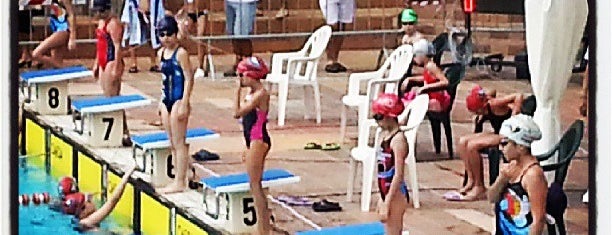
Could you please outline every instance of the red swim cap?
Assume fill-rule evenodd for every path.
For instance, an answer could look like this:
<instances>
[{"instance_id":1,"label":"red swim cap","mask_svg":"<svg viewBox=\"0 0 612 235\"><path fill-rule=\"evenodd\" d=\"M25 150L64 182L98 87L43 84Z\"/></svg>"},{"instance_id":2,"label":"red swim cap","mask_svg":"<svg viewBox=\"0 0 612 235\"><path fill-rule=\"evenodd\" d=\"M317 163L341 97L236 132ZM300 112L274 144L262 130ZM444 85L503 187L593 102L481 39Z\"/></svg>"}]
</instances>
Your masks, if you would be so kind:
<instances>
[{"instance_id":1,"label":"red swim cap","mask_svg":"<svg viewBox=\"0 0 612 235\"><path fill-rule=\"evenodd\" d=\"M466 98L466 105L468 110L475 113L477 112L486 105L487 101L485 92L483 88L478 85L475 85L472 89L470 93Z\"/></svg>"},{"instance_id":2,"label":"red swim cap","mask_svg":"<svg viewBox=\"0 0 612 235\"><path fill-rule=\"evenodd\" d=\"M262 59L258 57L253 56L251 57L247 57L242 60L237 66L237 73L255 79L259 80L261 79L265 79L269 71L268 67Z\"/></svg>"},{"instance_id":3,"label":"red swim cap","mask_svg":"<svg viewBox=\"0 0 612 235\"><path fill-rule=\"evenodd\" d=\"M385 93L380 95L377 99L372 102L372 111L376 114L380 114L389 117L396 117L400 115L404 110L404 104L400 100L396 94L390 93Z\"/></svg>"},{"instance_id":4,"label":"red swim cap","mask_svg":"<svg viewBox=\"0 0 612 235\"><path fill-rule=\"evenodd\" d=\"M79 192L78 187L76 181L73 177L64 177L59 181L58 186L58 191L61 199L62 198L69 194Z\"/></svg>"},{"instance_id":5,"label":"red swim cap","mask_svg":"<svg viewBox=\"0 0 612 235\"><path fill-rule=\"evenodd\" d=\"M65 196L65 200L63 201L62 206L64 213L73 215L79 211L86 199L85 195L82 193L78 192L76 193L72 193Z\"/></svg>"}]
</instances>

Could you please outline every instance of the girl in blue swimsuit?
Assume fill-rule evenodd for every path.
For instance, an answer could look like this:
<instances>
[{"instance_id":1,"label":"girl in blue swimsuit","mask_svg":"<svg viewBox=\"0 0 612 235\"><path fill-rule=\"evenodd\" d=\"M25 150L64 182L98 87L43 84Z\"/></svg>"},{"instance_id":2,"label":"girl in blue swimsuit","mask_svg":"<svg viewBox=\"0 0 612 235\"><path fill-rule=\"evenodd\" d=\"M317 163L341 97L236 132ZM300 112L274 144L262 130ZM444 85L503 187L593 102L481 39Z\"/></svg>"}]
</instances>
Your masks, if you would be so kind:
<instances>
[{"instance_id":1,"label":"girl in blue swimsuit","mask_svg":"<svg viewBox=\"0 0 612 235\"><path fill-rule=\"evenodd\" d=\"M75 15L73 11L71 0L54 0L48 6L51 10L51 14L49 24L52 34L48 37L35 48L32 55L32 59L42 64L58 68L63 66L62 52L66 47L70 50L74 50L76 47L76 28ZM45 54L50 53L50 56Z\"/></svg>"},{"instance_id":2,"label":"girl in blue swimsuit","mask_svg":"<svg viewBox=\"0 0 612 235\"><path fill-rule=\"evenodd\" d=\"M236 93L234 107L234 119L242 118L243 130L247 149L243 154L243 159L246 163L250 186L254 199L255 207L258 218L270 218L271 214L267 204L267 200L261 184L263 174L265 159L271 146L271 141L266 128L268 109L269 111L269 94L260 80L265 79L268 72L268 67L261 58L255 57L246 57L238 64L236 73L239 77ZM258 234L270 234L272 227L270 221L265 219L260 219L257 226ZM247 96L245 104L241 104L242 97L241 91L245 86L251 89Z\"/></svg>"},{"instance_id":3,"label":"girl in blue swimsuit","mask_svg":"<svg viewBox=\"0 0 612 235\"><path fill-rule=\"evenodd\" d=\"M406 138L401 130L397 117L404 111L404 107L403 103L396 94L384 93L372 102L372 110L378 126L382 128L380 147L376 155L378 164L378 183L381 195L382 204L379 208L379 213L381 221L385 223L385 234L389 234L398 235L402 233L403 223L403 215L408 206L409 196L404 180L404 163L408 153L408 147Z\"/></svg>"},{"instance_id":4,"label":"girl in blue swimsuit","mask_svg":"<svg viewBox=\"0 0 612 235\"><path fill-rule=\"evenodd\" d=\"M162 95L159 107L159 111L162 123L170 139L173 163L177 171L174 181L165 187L158 190L159 193L172 193L181 192L185 190L187 186L187 174L189 158L188 155L188 147L185 142L187 126L191 108L190 105L190 97L192 92L194 80L188 53L185 49L179 46L179 42L177 38L178 28L178 24L173 16L166 16L157 23L157 34L161 40L163 46L158 52L158 56L161 62L162 84Z\"/></svg>"}]
</instances>

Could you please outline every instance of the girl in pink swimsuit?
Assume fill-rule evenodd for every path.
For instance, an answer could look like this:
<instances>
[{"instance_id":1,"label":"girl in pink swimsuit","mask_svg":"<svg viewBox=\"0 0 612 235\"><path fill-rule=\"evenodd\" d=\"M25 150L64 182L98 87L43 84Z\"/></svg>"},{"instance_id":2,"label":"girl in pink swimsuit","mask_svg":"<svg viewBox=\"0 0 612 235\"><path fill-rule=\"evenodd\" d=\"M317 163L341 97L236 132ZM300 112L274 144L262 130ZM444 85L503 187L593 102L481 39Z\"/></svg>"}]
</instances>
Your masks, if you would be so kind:
<instances>
[{"instance_id":1,"label":"girl in pink swimsuit","mask_svg":"<svg viewBox=\"0 0 612 235\"><path fill-rule=\"evenodd\" d=\"M250 186L254 199L256 212L259 218L270 218L271 214L267 204L267 200L261 184L263 174L265 159L271 147L271 141L266 129L267 115L269 108L269 94L260 80L265 78L269 71L267 66L261 58L255 57L246 57L238 64L236 72L239 78L235 99L234 108L234 119L242 118L244 135L247 149L243 154L243 159L246 163ZM271 234L272 226L269 220L264 219L260 219L257 226L258 234ZM251 88L245 103L241 104L242 97L241 91L245 87Z\"/></svg>"}]
</instances>

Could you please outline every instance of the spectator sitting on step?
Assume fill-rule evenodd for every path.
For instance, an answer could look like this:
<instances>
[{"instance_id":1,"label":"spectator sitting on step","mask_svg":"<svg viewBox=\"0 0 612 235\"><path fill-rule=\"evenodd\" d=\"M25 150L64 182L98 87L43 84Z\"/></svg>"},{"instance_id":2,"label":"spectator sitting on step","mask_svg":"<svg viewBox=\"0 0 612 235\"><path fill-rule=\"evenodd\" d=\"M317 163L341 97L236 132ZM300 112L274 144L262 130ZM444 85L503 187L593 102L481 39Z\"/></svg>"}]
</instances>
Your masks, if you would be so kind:
<instances>
[{"instance_id":1,"label":"spectator sitting on step","mask_svg":"<svg viewBox=\"0 0 612 235\"><path fill-rule=\"evenodd\" d=\"M466 184L457 192L452 192L445 195L446 199L452 201L470 201L484 199L485 190L483 175L483 163L479 151L498 146L502 138L498 134L502 126L502 123L513 115L519 114L523 100L522 94L518 93L508 95L503 97L497 98L495 89L487 93L481 86L475 85L466 99L466 104L469 111L477 115L474 120L476 133L461 137L458 148L459 154L464 163L467 176ZM487 119L495 131L492 133L482 133L482 125Z\"/></svg>"},{"instance_id":2,"label":"spectator sitting on step","mask_svg":"<svg viewBox=\"0 0 612 235\"><path fill-rule=\"evenodd\" d=\"M401 25L401 29L403 30L404 34L402 37L401 42L402 45L407 44L412 45L419 40L424 38L423 34L418 31L417 29L418 17L416 11L413 9L403 9L399 16L399 21Z\"/></svg>"}]
</instances>

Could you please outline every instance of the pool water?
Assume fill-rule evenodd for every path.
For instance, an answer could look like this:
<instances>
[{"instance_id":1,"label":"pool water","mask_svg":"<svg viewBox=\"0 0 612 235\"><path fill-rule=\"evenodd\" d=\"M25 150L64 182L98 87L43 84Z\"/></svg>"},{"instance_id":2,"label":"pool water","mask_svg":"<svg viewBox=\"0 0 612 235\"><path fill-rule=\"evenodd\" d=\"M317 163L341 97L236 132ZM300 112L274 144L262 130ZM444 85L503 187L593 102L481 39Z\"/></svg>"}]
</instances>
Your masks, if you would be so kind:
<instances>
[{"instance_id":1,"label":"pool water","mask_svg":"<svg viewBox=\"0 0 612 235\"><path fill-rule=\"evenodd\" d=\"M30 199L30 203L26 206L19 206L19 223L18 230L19 234L54 234L60 235L82 234L75 230L73 224L72 220L74 216L65 214L51 210L47 204L34 205ZM59 179L53 177L46 173L44 169L27 164L27 157L20 157L19 172L19 195L26 194L30 197L34 193L40 193L47 192L54 199L58 198L57 184ZM130 228L120 226L111 219L107 217L101 224L100 230L106 234L110 233L115 234L133 234ZM97 202L98 208L102 205Z\"/></svg>"}]
</instances>

